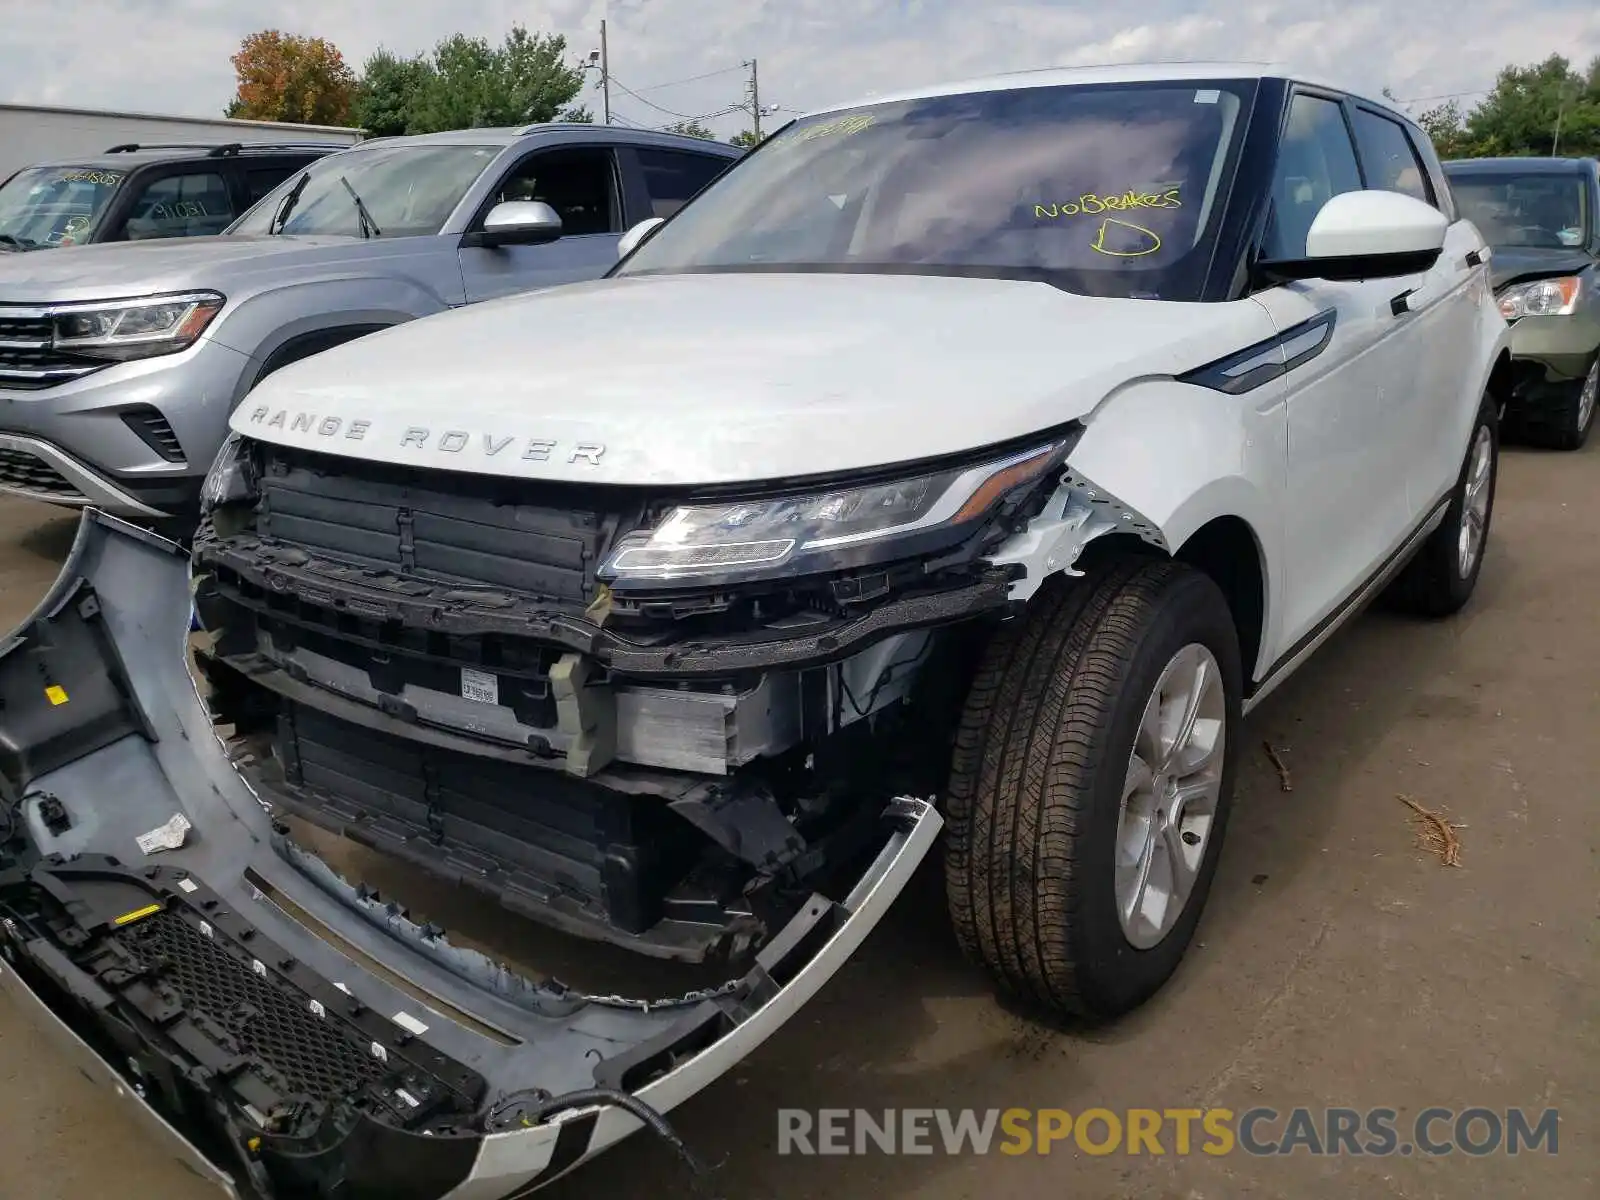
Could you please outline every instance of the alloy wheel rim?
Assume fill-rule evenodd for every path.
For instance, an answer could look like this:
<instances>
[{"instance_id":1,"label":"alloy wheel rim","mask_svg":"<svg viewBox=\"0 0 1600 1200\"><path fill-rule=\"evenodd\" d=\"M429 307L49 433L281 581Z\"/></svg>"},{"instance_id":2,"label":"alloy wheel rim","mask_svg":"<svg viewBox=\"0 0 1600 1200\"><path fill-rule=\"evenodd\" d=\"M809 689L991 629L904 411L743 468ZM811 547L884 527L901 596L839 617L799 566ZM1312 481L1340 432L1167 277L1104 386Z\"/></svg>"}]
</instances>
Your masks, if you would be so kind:
<instances>
[{"instance_id":1,"label":"alloy wheel rim","mask_svg":"<svg viewBox=\"0 0 1600 1200\"><path fill-rule=\"evenodd\" d=\"M1600 358L1597 358L1586 375L1580 392L1577 429L1580 433L1587 429L1595 411L1597 395L1600 395Z\"/></svg>"},{"instance_id":2,"label":"alloy wheel rim","mask_svg":"<svg viewBox=\"0 0 1600 1200\"><path fill-rule=\"evenodd\" d=\"M1163 941L1187 908L1208 849L1220 795L1226 742L1226 699L1221 671L1214 654L1205 646L1193 642L1179 650L1167 664L1143 709L1125 777L1117 830L1114 882L1118 916L1124 936L1135 948L1148 949Z\"/></svg>"},{"instance_id":3,"label":"alloy wheel rim","mask_svg":"<svg viewBox=\"0 0 1600 1200\"><path fill-rule=\"evenodd\" d=\"M1465 483L1458 539L1458 570L1462 579L1469 577L1478 560L1485 538L1488 522L1493 463L1491 434L1487 426L1480 426L1474 440L1469 469Z\"/></svg>"}]
</instances>

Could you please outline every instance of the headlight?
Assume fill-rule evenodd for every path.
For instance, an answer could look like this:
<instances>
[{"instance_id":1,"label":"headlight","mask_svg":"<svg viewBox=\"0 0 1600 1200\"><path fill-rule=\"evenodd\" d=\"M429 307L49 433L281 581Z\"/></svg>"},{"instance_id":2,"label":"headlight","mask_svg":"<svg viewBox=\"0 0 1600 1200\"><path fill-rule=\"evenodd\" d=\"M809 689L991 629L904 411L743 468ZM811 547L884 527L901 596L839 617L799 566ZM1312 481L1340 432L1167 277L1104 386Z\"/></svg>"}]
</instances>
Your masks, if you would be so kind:
<instances>
[{"instance_id":1,"label":"headlight","mask_svg":"<svg viewBox=\"0 0 1600 1200\"><path fill-rule=\"evenodd\" d=\"M52 348L78 355L120 361L150 357L178 352L194 344L224 305L224 296L208 292L146 297L124 301L50 306L43 314L53 325Z\"/></svg>"},{"instance_id":2,"label":"headlight","mask_svg":"<svg viewBox=\"0 0 1600 1200\"><path fill-rule=\"evenodd\" d=\"M785 497L676 507L652 530L627 535L600 570L600 576L621 590L631 584L687 582L811 574L930 552L966 539L976 522L1019 488L1033 482L1062 461L1072 442L1060 440L980 464L888 481Z\"/></svg>"},{"instance_id":3,"label":"headlight","mask_svg":"<svg viewBox=\"0 0 1600 1200\"><path fill-rule=\"evenodd\" d=\"M1527 316L1572 315L1581 291L1580 277L1572 276L1540 280L1511 286L1498 295L1499 310L1508 322Z\"/></svg>"},{"instance_id":4,"label":"headlight","mask_svg":"<svg viewBox=\"0 0 1600 1200\"><path fill-rule=\"evenodd\" d=\"M249 443L237 433L229 433L202 484L200 505L202 514L207 516L220 506L253 501L257 494L257 481L254 474L254 466L249 453Z\"/></svg>"}]
</instances>

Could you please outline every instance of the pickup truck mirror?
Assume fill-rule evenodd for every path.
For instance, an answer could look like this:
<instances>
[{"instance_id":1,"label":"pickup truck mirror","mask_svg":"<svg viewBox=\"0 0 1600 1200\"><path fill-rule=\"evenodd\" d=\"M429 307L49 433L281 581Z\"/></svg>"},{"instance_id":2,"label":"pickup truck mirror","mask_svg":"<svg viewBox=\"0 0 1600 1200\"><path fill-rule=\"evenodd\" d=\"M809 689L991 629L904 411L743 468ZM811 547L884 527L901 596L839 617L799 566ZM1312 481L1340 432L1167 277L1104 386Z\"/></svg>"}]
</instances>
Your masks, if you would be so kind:
<instances>
[{"instance_id":1,"label":"pickup truck mirror","mask_svg":"<svg viewBox=\"0 0 1600 1200\"><path fill-rule=\"evenodd\" d=\"M539 245L557 240L563 235L563 222L558 213L547 203L540 201L505 201L495 205L486 216L482 232L467 234L465 244L489 248L513 245Z\"/></svg>"},{"instance_id":2,"label":"pickup truck mirror","mask_svg":"<svg viewBox=\"0 0 1600 1200\"><path fill-rule=\"evenodd\" d=\"M664 219L659 217L653 217L637 223L625 232L618 244L618 259L624 258L635 249L663 223Z\"/></svg>"},{"instance_id":3,"label":"pickup truck mirror","mask_svg":"<svg viewBox=\"0 0 1600 1200\"><path fill-rule=\"evenodd\" d=\"M1350 281L1417 274L1430 269L1441 254L1448 226L1447 218L1431 205L1402 193L1363 189L1334 196L1322 206L1308 231L1305 258L1261 261L1256 268L1266 279Z\"/></svg>"}]
</instances>

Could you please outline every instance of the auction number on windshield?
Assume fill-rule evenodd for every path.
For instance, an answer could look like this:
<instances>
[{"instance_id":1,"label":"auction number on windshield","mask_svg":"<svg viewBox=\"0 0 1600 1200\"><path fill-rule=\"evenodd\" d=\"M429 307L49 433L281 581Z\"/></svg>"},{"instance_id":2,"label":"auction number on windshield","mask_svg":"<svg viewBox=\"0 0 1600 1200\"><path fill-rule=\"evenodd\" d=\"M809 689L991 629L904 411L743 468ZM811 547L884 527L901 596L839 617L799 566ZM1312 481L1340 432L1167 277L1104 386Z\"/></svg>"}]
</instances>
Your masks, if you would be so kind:
<instances>
[{"instance_id":1,"label":"auction number on windshield","mask_svg":"<svg viewBox=\"0 0 1600 1200\"><path fill-rule=\"evenodd\" d=\"M82 182L104 186L115 186L122 180L123 175L114 172L91 170L75 170L65 172L57 177L60 182Z\"/></svg>"}]
</instances>

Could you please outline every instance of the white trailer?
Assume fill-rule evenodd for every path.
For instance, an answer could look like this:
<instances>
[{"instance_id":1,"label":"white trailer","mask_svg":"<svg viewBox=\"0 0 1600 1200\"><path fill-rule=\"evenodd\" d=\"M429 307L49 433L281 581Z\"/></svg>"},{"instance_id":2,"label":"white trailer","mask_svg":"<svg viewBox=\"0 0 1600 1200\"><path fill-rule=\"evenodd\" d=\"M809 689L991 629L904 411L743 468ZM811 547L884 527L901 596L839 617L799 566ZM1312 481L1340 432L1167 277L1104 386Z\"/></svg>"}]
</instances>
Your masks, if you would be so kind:
<instances>
[{"instance_id":1,"label":"white trailer","mask_svg":"<svg viewBox=\"0 0 1600 1200\"><path fill-rule=\"evenodd\" d=\"M362 131L348 128L214 118L195 118L44 106L0 104L0 182L25 166L82 155L101 154L116 144L292 142L331 142L351 145L363 138Z\"/></svg>"}]
</instances>

